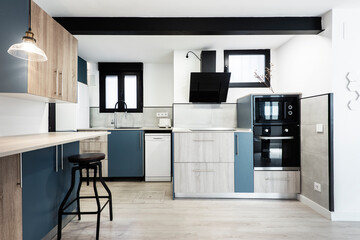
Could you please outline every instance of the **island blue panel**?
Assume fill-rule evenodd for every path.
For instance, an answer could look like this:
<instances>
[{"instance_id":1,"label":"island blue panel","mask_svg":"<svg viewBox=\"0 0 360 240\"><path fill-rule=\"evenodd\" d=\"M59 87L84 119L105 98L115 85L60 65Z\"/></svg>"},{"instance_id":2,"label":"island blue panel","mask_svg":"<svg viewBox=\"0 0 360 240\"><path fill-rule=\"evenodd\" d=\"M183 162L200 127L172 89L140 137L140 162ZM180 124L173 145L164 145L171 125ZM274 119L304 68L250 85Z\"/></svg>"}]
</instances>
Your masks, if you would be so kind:
<instances>
[{"instance_id":1,"label":"island blue panel","mask_svg":"<svg viewBox=\"0 0 360 240\"><path fill-rule=\"evenodd\" d=\"M144 144L143 131L131 131L125 130L123 131L111 131L111 135L108 135L108 161L109 177L144 177L144 161L143 154Z\"/></svg>"},{"instance_id":2,"label":"island blue panel","mask_svg":"<svg viewBox=\"0 0 360 240\"><path fill-rule=\"evenodd\" d=\"M235 171L234 175L235 183L235 192L254 192L254 180L253 157L253 136L252 132L236 132L235 135L235 150L234 148L235 156L235 160L234 167Z\"/></svg>"},{"instance_id":3,"label":"island blue panel","mask_svg":"<svg viewBox=\"0 0 360 240\"><path fill-rule=\"evenodd\" d=\"M87 84L87 62L83 59L80 57L78 57L78 82L83 82L81 83Z\"/></svg>"},{"instance_id":4,"label":"island blue panel","mask_svg":"<svg viewBox=\"0 0 360 240\"><path fill-rule=\"evenodd\" d=\"M7 53L10 46L16 43L20 43L28 28L28 22L29 0L2 0L0 10L0 24L2 33L0 39L0 71L1 75L0 86L0 92L17 92L22 93L27 92L27 83L28 65L27 61L14 57Z\"/></svg>"},{"instance_id":5,"label":"island blue panel","mask_svg":"<svg viewBox=\"0 0 360 240\"><path fill-rule=\"evenodd\" d=\"M56 153L56 147L51 147L24 153L23 154L23 186L22 191L23 223L23 240L36 240L41 239L53 229L57 224L58 209L61 202L70 186L71 164L67 161L67 157L74 154L78 154L79 150L79 142L64 144L64 170L61 169L61 148L59 145L59 160L58 164L59 170L58 172L55 171L56 163L55 159ZM75 205L71 207L74 209Z\"/></svg>"}]
</instances>

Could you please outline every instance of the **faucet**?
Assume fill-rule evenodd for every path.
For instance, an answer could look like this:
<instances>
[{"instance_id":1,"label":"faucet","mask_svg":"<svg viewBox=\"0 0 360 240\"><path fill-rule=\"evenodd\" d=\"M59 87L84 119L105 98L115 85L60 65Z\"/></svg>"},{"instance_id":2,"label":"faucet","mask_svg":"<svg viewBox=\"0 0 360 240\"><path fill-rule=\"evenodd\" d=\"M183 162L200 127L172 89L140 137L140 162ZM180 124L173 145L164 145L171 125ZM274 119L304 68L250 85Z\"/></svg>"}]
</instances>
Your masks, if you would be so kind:
<instances>
[{"instance_id":1,"label":"faucet","mask_svg":"<svg viewBox=\"0 0 360 240\"><path fill-rule=\"evenodd\" d=\"M122 102L124 106L125 114L127 114L127 105L125 101L121 100L117 102L116 103L114 109L115 109L114 114L114 128L115 128L119 127L117 125L117 114L116 114L118 111L117 112L118 108L119 102L121 103Z\"/></svg>"}]
</instances>

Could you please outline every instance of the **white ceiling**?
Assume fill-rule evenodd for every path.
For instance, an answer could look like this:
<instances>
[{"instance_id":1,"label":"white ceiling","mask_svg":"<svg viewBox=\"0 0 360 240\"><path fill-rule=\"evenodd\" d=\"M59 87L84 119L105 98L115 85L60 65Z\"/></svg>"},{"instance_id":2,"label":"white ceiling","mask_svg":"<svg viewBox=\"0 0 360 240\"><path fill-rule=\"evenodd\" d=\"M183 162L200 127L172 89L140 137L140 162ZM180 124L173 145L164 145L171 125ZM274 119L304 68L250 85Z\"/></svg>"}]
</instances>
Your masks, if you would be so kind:
<instances>
[{"instance_id":1,"label":"white ceiling","mask_svg":"<svg viewBox=\"0 0 360 240\"><path fill-rule=\"evenodd\" d=\"M172 63L174 50L186 50L237 49L268 49L277 47L289 40L293 36L203 36L89 36L77 35L75 36L79 41L79 55L86 60L92 62L122 62L126 61L131 62L158 63Z\"/></svg>"},{"instance_id":2,"label":"white ceiling","mask_svg":"<svg viewBox=\"0 0 360 240\"><path fill-rule=\"evenodd\" d=\"M54 17L171 17L236 17L259 16L263 17L272 16L320 16L335 7L360 7L360 0L221 0L115 0L33 0L50 15ZM96 62L117 61L138 61L148 63L171 63L173 50L230 49L246 49L275 48L289 40L292 36L83 36L79 36L79 55L88 61Z\"/></svg>"},{"instance_id":3,"label":"white ceiling","mask_svg":"<svg viewBox=\"0 0 360 240\"><path fill-rule=\"evenodd\" d=\"M360 0L221 0L126 0L33 0L41 7L53 17L59 16L64 17L161 17L206 17L227 17L264 16L319 16L336 7L360 7Z\"/></svg>"}]
</instances>

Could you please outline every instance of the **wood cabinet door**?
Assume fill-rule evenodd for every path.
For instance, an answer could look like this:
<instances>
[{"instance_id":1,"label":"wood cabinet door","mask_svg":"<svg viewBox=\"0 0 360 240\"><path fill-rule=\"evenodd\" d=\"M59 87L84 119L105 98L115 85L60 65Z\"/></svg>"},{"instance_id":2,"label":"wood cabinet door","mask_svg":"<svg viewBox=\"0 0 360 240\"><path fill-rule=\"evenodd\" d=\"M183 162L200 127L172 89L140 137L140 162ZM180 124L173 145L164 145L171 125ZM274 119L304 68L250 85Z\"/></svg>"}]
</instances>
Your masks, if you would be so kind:
<instances>
[{"instance_id":1,"label":"wood cabinet door","mask_svg":"<svg viewBox=\"0 0 360 240\"><path fill-rule=\"evenodd\" d=\"M67 101L75 103L77 103L77 87L78 87L77 83L78 59L78 40L69 33L70 37L70 46L68 50L69 52L69 60L70 66L69 70L67 93L68 94Z\"/></svg>"},{"instance_id":2,"label":"wood cabinet door","mask_svg":"<svg viewBox=\"0 0 360 240\"><path fill-rule=\"evenodd\" d=\"M0 225L0 239L10 239L19 240L23 239L22 234L22 194L20 186L20 173L19 154L15 155L0 158Z\"/></svg>"},{"instance_id":3,"label":"wood cabinet door","mask_svg":"<svg viewBox=\"0 0 360 240\"><path fill-rule=\"evenodd\" d=\"M254 171L254 192L259 193L300 193L300 171Z\"/></svg>"},{"instance_id":4,"label":"wood cabinet door","mask_svg":"<svg viewBox=\"0 0 360 240\"><path fill-rule=\"evenodd\" d=\"M44 51L48 58L48 61L44 62L36 62L28 61L28 93L39 96L48 97L52 97L48 93L47 88L49 87L48 82L52 78L51 74L51 70L53 62L51 61L52 49L52 41L51 34L53 30L52 27L52 23L53 19L48 15L37 5L32 1L32 11L31 15L32 25L32 30L34 34L36 41L36 45Z\"/></svg>"},{"instance_id":5,"label":"wood cabinet door","mask_svg":"<svg viewBox=\"0 0 360 240\"><path fill-rule=\"evenodd\" d=\"M230 193L234 192L234 163L174 163L174 181L175 193Z\"/></svg>"},{"instance_id":6,"label":"wood cabinet door","mask_svg":"<svg viewBox=\"0 0 360 240\"><path fill-rule=\"evenodd\" d=\"M217 133L204 132L200 133L175 133L174 136L174 161L177 162L234 162L234 135L232 132L226 133Z\"/></svg>"}]
</instances>

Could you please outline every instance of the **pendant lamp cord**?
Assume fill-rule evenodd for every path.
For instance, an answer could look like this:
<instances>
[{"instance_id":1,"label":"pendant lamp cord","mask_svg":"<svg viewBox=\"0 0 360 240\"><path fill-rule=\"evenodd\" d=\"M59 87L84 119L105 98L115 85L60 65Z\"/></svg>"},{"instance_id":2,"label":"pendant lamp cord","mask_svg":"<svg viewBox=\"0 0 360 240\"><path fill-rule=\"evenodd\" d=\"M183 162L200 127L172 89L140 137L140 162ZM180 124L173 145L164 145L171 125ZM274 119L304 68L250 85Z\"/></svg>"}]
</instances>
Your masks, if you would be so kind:
<instances>
[{"instance_id":1,"label":"pendant lamp cord","mask_svg":"<svg viewBox=\"0 0 360 240\"><path fill-rule=\"evenodd\" d=\"M29 31L31 31L31 0L29 0Z\"/></svg>"}]
</instances>

